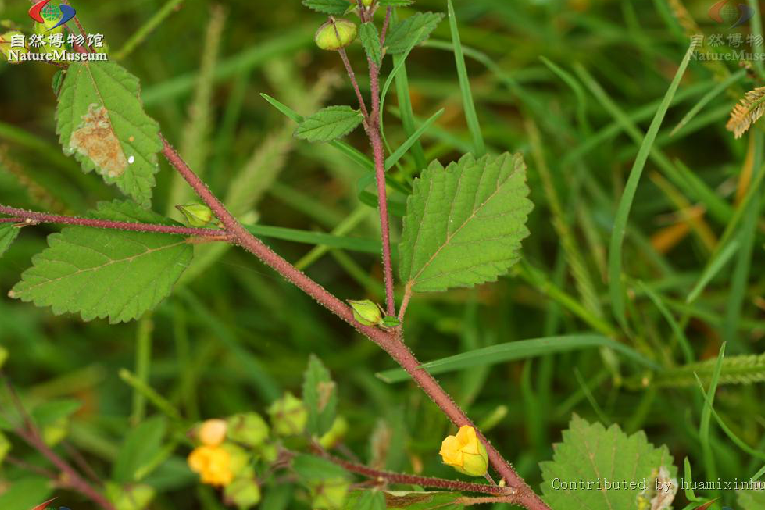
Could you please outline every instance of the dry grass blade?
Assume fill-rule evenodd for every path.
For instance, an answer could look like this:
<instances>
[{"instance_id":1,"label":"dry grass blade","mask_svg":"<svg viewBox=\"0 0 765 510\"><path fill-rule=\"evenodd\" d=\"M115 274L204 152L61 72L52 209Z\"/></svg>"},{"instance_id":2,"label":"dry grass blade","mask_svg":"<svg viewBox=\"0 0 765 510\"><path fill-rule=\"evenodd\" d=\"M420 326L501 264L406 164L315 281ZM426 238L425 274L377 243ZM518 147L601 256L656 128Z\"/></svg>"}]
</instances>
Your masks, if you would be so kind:
<instances>
[{"instance_id":1,"label":"dry grass blade","mask_svg":"<svg viewBox=\"0 0 765 510\"><path fill-rule=\"evenodd\" d=\"M739 138L758 120L765 114L765 87L759 87L746 93L743 99L733 109L731 113L731 117L727 124L726 128L734 133L735 138Z\"/></svg>"}]
</instances>

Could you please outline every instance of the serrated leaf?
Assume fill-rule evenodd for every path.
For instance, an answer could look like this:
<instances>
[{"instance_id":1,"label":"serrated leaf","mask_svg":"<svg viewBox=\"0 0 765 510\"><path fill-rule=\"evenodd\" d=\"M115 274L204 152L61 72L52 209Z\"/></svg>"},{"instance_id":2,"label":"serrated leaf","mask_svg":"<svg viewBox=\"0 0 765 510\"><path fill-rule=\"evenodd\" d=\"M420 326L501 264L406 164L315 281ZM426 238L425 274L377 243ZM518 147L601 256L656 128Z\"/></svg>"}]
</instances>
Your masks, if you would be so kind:
<instances>
[{"instance_id":1,"label":"serrated leaf","mask_svg":"<svg viewBox=\"0 0 765 510\"><path fill-rule=\"evenodd\" d=\"M335 384L332 380L329 372L321 361L316 356L311 355L304 375L303 392L303 400L308 410L307 431L313 435L320 436L327 432L331 427L335 417L338 398Z\"/></svg>"},{"instance_id":2,"label":"serrated leaf","mask_svg":"<svg viewBox=\"0 0 765 510\"><path fill-rule=\"evenodd\" d=\"M107 183L116 184L120 190L145 206L150 204L158 165L157 153L162 149L158 124L145 113L139 95L140 89L139 80L114 62L75 62L69 66L59 96L57 112L57 131L65 153L73 155L82 164L84 172L97 171Z\"/></svg>"},{"instance_id":3,"label":"serrated leaf","mask_svg":"<svg viewBox=\"0 0 765 510\"><path fill-rule=\"evenodd\" d=\"M354 109L349 106L330 106L303 120L300 124L296 132L297 137L310 142L330 142L346 136L362 123L362 115L360 111Z\"/></svg>"},{"instance_id":4,"label":"serrated leaf","mask_svg":"<svg viewBox=\"0 0 765 510\"><path fill-rule=\"evenodd\" d=\"M4 510L29 510L47 499L53 493L55 486L55 482L45 478L39 477L27 477L12 482L8 488L0 496L0 507Z\"/></svg>"},{"instance_id":5,"label":"serrated leaf","mask_svg":"<svg viewBox=\"0 0 765 510\"><path fill-rule=\"evenodd\" d=\"M172 287L191 261L193 250L184 237L162 234L106 230L83 227L68 227L58 234L48 236L49 248L34 257L32 267L25 271L9 295L24 301L32 301L38 306L51 306L55 315L79 312L85 321L108 317L111 323L125 322L136 319L157 305L170 294ZM168 220L131 202L102 202L93 214L95 218L115 221L174 224Z\"/></svg>"},{"instance_id":6,"label":"serrated leaf","mask_svg":"<svg viewBox=\"0 0 765 510\"><path fill-rule=\"evenodd\" d=\"M380 36L376 26L373 22L362 23L359 32L359 37L367 55L377 66L380 66L383 58L382 49L380 41Z\"/></svg>"},{"instance_id":7,"label":"serrated leaf","mask_svg":"<svg viewBox=\"0 0 765 510\"><path fill-rule=\"evenodd\" d=\"M41 403L32 410L31 415L32 419L38 427L43 428L48 425L52 424L61 419L67 418L82 407L82 402L70 399L62 399Z\"/></svg>"},{"instance_id":8,"label":"serrated leaf","mask_svg":"<svg viewBox=\"0 0 765 510\"><path fill-rule=\"evenodd\" d=\"M0 226L0 257L2 257L16 238L20 231L20 227L15 226L14 224L6 223L2 223Z\"/></svg>"},{"instance_id":9,"label":"serrated leaf","mask_svg":"<svg viewBox=\"0 0 765 510\"><path fill-rule=\"evenodd\" d=\"M470 154L445 168L435 160L414 183L413 192L409 198L400 248L400 272L402 280L415 291L440 291L455 287L468 287L495 280L519 260L521 242L529 233L525 225L533 205L527 197L529 192L526 182L526 170L522 156L506 154L499 156L485 156L477 160Z\"/></svg>"},{"instance_id":10,"label":"serrated leaf","mask_svg":"<svg viewBox=\"0 0 765 510\"><path fill-rule=\"evenodd\" d=\"M738 491L738 503L742 510L762 510L765 506L765 490L751 490L747 491Z\"/></svg>"},{"instance_id":11,"label":"serrated leaf","mask_svg":"<svg viewBox=\"0 0 765 510\"><path fill-rule=\"evenodd\" d=\"M346 0L303 0L301 4L315 11L332 15L343 15L349 7L349 2Z\"/></svg>"},{"instance_id":12,"label":"serrated leaf","mask_svg":"<svg viewBox=\"0 0 765 510\"><path fill-rule=\"evenodd\" d=\"M437 13L427 12L425 13L418 13L395 25L391 30L386 39L385 45L386 53L391 54L397 54L404 53L412 47L424 42L445 16L441 13Z\"/></svg>"},{"instance_id":13,"label":"serrated leaf","mask_svg":"<svg viewBox=\"0 0 765 510\"><path fill-rule=\"evenodd\" d=\"M569 429L563 432L563 443L555 445L553 461L541 463L543 479L542 489L544 501L554 510L596 510L637 509L637 499L644 487L649 490L656 485L655 478L663 466L673 479L677 477L677 470L666 446L657 448L650 444L642 431L628 437L616 424L606 429L600 424L591 424L575 415ZM624 485L608 490L604 486L590 485L588 491L587 484L623 481L645 482L645 487ZM560 484L563 480L569 484L565 489Z\"/></svg>"}]
</instances>

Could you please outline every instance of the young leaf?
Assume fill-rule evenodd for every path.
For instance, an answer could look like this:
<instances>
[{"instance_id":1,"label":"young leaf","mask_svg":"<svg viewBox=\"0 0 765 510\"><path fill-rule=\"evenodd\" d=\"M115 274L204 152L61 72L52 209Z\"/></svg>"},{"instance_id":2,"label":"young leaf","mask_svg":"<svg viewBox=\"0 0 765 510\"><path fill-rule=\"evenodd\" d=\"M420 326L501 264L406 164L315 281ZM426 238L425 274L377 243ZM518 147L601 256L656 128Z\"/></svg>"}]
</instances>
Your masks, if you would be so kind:
<instances>
[{"instance_id":1,"label":"young leaf","mask_svg":"<svg viewBox=\"0 0 765 510\"><path fill-rule=\"evenodd\" d=\"M301 122L296 132L296 137L312 142L331 142L347 135L355 129L362 121L362 115L360 111L354 109L349 106L331 106L321 110L315 114L307 118Z\"/></svg>"},{"instance_id":2,"label":"young leaf","mask_svg":"<svg viewBox=\"0 0 765 510\"><path fill-rule=\"evenodd\" d=\"M301 4L315 11L331 15L343 15L349 7L349 2L346 0L303 0Z\"/></svg>"},{"instance_id":3,"label":"young leaf","mask_svg":"<svg viewBox=\"0 0 765 510\"><path fill-rule=\"evenodd\" d=\"M385 7L403 7L411 5L413 2L413 0L380 0L378 5Z\"/></svg>"},{"instance_id":4,"label":"young leaf","mask_svg":"<svg viewBox=\"0 0 765 510\"><path fill-rule=\"evenodd\" d=\"M327 459L306 454L299 454L292 461L292 467L302 482L309 482L315 480L332 479L336 478L343 479L347 479L349 475L347 471L328 460Z\"/></svg>"},{"instance_id":5,"label":"young leaf","mask_svg":"<svg viewBox=\"0 0 765 510\"><path fill-rule=\"evenodd\" d=\"M556 445L553 461L541 463L543 478L542 489L544 500L554 510L602 510L636 508L636 501L645 487L644 495L656 487L656 476L662 471L675 479L677 469L673 465L673 460L666 446L656 448L650 444L642 431L629 437L614 424L606 430L601 424L591 424L575 415L568 430L563 432L564 442ZM641 483L645 480L645 486L622 486L609 488L603 486L590 485L587 489L587 484L604 483L606 479L610 482L627 480ZM571 484L563 488L561 481Z\"/></svg>"},{"instance_id":6,"label":"young leaf","mask_svg":"<svg viewBox=\"0 0 765 510\"><path fill-rule=\"evenodd\" d=\"M170 292L174 284L191 261L193 250L184 237L161 234L94 229L85 227L67 227L61 233L48 236L49 248L34 257L32 267L25 271L9 295L24 301L32 301L38 306L51 306L54 314L79 312L84 320L108 317L112 324L136 319L159 304ZM130 202L102 202L92 216L99 219L169 224L167 220Z\"/></svg>"},{"instance_id":7,"label":"young leaf","mask_svg":"<svg viewBox=\"0 0 765 510\"><path fill-rule=\"evenodd\" d=\"M361 25L359 33L359 37L367 55L377 66L380 66L383 56L379 33L376 26L372 21Z\"/></svg>"},{"instance_id":8,"label":"young leaf","mask_svg":"<svg viewBox=\"0 0 765 510\"><path fill-rule=\"evenodd\" d=\"M1 258L19 234L20 228L12 224L8 223L2 223L0 226L0 256Z\"/></svg>"},{"instance_id":9,"label":"young leaf","mask_svg":"<svg viewBox=\"0 0 765 510\"><path fill-rule=\"evenodd\" d=\"M406 52L409 48L425 41L445 16L440 13L425 12L427 13L418 13L395 25L390 32L386 40L385 46L387 54L397 54Z\"/></svg>"},{"instance_id":10,"label":"young leaf","mask_svg":"<svg viewBox=\"0 0 765 510\"><path fill-rule=\"evenodd\" d=\"M386 510L387 507L384 493L378 490L366 490L364 491L354 491L349 494L345 504L345 510Z\"/></svg>"},{"instance_id":11,"label":"young leaf","mask_svg":"<svg viewBox=\"0 0 765 510\"><path fill-rule=\"evenodd\" d=\"M338 400L336 387L329 372L320 360L312 354L309 359L308 367L304 375L303 392L303 400L308 410L308 416L307 431L313 435L320 436L327 432L331 427L334 420Z\"/></svg>"},{"instance_id":12,"label":"young leaf","mask_svg":"<svg viewBox=\"0 0 765 510\"><path fill-rule=\"evenodd\" d=\"M65 153L74 154L86 173L96 169L106 182L116 184L120 190L145 206L150 204L155 179L154 175L158 170L157 154L162 148L158 124L145 113L139 95L139 80L120 66L111 62L77 62L70 65L60 92L57 113L57 131Z\"/></svg>"},{"instance_id":13,"label":"young leaf","mask_svg":"<svg viewBox=\"0 0 765 510\"><path fill-rule=\"evenodd\" d=\"M55 485L47 478L36 476L26 477L14 481L0 496L0 508L11 510L12 509L26 509L33 508L37 505L46 500L55 489Z\"/></svg>"},{"instance_id":14,"label":"young leaf","mask_svg":"<svg viewBox=\"0 0 765 510\"><path fill-rule=\"evenodd\" d=\"M529 192L526 182L526 169L521 155L485 156L477 160L470 154L445 168L435 160L414 183L414 190L408 201L400 249L400 272L402 280L415 291L440 291L455 287L471 287L477 284L496 280L519 260L521 242L529 233L525 225L533 205L527 197Z\"/></svg>"},{"instance_id":15,"label":"young leaf","mask_svg":"<svg viewBox=\"0 0 765 510\"><path fill-rule=\"evenodd\" d=\"M463 497L462 493L455 492L426 492L420 491L402 492L386 492L385 497L387 508L392 509L423 510L461 510L465 507L459 502Z\"/></svg>"}]
</instances>

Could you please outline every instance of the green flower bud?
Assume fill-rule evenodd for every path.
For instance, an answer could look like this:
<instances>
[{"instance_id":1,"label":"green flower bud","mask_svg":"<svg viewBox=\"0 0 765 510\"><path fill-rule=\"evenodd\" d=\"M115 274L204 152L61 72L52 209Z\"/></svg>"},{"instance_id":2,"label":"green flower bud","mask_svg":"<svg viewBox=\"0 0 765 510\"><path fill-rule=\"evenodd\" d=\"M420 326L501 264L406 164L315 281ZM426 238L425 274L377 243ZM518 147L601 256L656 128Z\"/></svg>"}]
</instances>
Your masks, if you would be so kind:
<instances>
[{"instance_id":1,"label":"green flower bud","mask_svg":"<svg viewBox=\"0 0 765 510\"><path fill-rule=\"evenodd\" d=\"M5 435L1 430L0 433L0 465L3 460L10 450L11 448L11 444Z\"/></svg>"},{"instance_id":2,"label":"green flower bud","mask_svg":"<svg viewBox=\"0 0 765 510\"><path fill-rule=\"evenodd\" d=\"M276 462L278 455L278 448L275 443L267 442L260 446L257 451L259 458L263 460L266 464L270 465Z\"/></svg>"},{"instance_id":3,"label":"green flower bud","mask_svg":"<svg viewBox=\"0 0 765 510\"><path fill-rule=\"evenodd\" d=\"M274 430L277 434L286 436L293 435L300 435L305 429L308 416L308 412L302 401L293 396L291 393L287 392L282 398L273 402L268 411Z\"/></svg>"},{"instance_id":4,"label":"green flower bud","mask_svg":"<svg viewBox=\"0 0 765 510\"><path fill-rule=\"evenodd\" d=\"M25 38L24 47L22 48L12 48L12 41L13 37L24 37L23 33L17 30L13 30L0 35L0 51L8 62L12 64L16 64L21 63L20 58L11 58L11 52L18 52L19 55L29 53L28 45Z\"/></svg>"},{"instance_id":5,"label":"green flower bud","mask_svg":"<svg viewBox=\"0 0 765 510\"><path fill-rule=\"evenodd\" d=\"M227 419L227 438L232 441L244 444L253 447L259 446L269 435L269 426L259 414L253 412L236 414Z\"/></svg>"},{"instance_id":6,"label":"green flower bud","mask_svg":"<svg viewBox=\"0 0 765 510\"><path fill-rule=\"evenodd\" d=\"M313 508L316 510L339 510L343 508L350 485L348 481L341 478L329 479L316 482L312 484L311 491L313 498Z\"/></svg>"},{"instance_id":7,"label":"green flower bud","mask_svg":"<svg viewBox=\"0 0 765 510\"><path fill-rule=\"evenodd\" d=\"M235 504L239 509L244 510L252 507L258 504L261 498L260 488L256 480L252 477L240 477L233 480L230 484L225 487L224 494L226 501Z\"/></svg>"},{"instance_id":8,"label":"green flower bud","mask_svg":"<svg viewBox=\"0 0 765 510\"><path fill-rule=\"evenodd\" d=\"M191 204L187 205L178 205L176 207L185 217L189 225L196 227L204 227L211 223L213 219L213 214L210 208L203 204Z\"/></svg>"},{"instance_id":9,"label":"green flower bud","mask_svg":"<svg viewBox=\"0 0 765 510\"><path fill-rule=\"evenodd\" d=\"M333 422L331 427L319 440L320 445L325 449L330 449L343 440L349 428L347 420L341 416L337 416Z\"/></svg>"},{"instance_id":10,"label":"green flower bud","mask_svg":"<svg viewBox=\"0 0 765 510\"><path fill-rule=\"evenodd\" d=\"M155 492L153 488L147 485L139 484L123 487L113 482L106 482L106 495L109 500L114 506L116 510L145 510L149 505L155 496Z\"/></svg>"},{"instance_id":11,"label":"green flower bud","mask_svg":"<svg viewBox=\"0 0 765 510\"><path fill-rule=\"evenodd\" d=\"M244 473L250 465L251 455L239 446L228 442L222 444L221 448L229 454L229 469L233 476L235 477Z\"/></svg>"},{"instance_id":12,"label":"green flower bud","mask_svg":"<svg viewBox=\"0 0 765 510\"><path fill-rule=\"evenodd\" d=\"M349 303L353 311L354 319L361 324L367 326L376 326L382 324L383 320L383 313L379 306L375 303L369 300L355 301L349 300Z\"/></svg>"},{"instance_id":13,"label":"green flower bud","mask_svg":"<svg viewBox=\"0 0 765 510\"><path fill-rule=\"evenodd\" d=\"M356 24L348 20L342 19L333 19L320 27L316 33L315 40L316 44L320 49L333 51L337 51L350 45L356 39L357 33L357 29Z\"/></svg>"},{"instance_id":14,"label":"green flower bud","mask_svg":"<svg viewBox=\"0 0 765 510\"><path fill-rule=\"evenodd\" d=\"M394 328L400 326L400 322L398 318L393 316L385 316L382 322L382 326L385 328Z\"/></svg>"}]
</instances>

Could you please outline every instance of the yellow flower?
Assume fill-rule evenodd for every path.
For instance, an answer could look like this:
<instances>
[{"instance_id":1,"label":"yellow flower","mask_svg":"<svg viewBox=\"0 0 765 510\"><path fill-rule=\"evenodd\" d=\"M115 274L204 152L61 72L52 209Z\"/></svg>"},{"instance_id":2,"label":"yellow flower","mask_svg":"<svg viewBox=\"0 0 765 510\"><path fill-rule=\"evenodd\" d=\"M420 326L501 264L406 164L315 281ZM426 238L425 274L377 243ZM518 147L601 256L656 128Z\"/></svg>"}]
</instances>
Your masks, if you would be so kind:
<instances>
[{"instance_id":1,"label":"yellow flower","mask_svg":"<svg viewBox=\"0 0 765 510\"><path fill-rule=\"evenodd\" d=\"M201 443L207 446L217 446L221 444L225 438L227 430L227 425L226 421L219 419L212 419L204 422L199 428L197 432L197 436Z\"/></svg>"},{"instance_id":2,"label":"yellow flower","mask_svg":"<svg viewBox=\"0 0 765 510\"><path fill-rule=\"evenodd\" d=\"M202 446L192 451L188 458L188 465L194 471L200 474L201 480L204 483L217 486L223 486L227 485L232 481L233 477L231 469L231 457L229 451L217 446Z\"/></svg>"},{"instance_id":3,"label":"yellow flower","mask_svg":"<svg viewBox=\"0 0 765 510\"><path fill-rule=\"evenodd\" d=\"M474 428L470 426L461 426L456 436L449 436L444 439L441 446L440 454L445 464L453 467L458 471L464 474L472 476L481 476L485 475L488 469L488 457L484 446L480 441L477 436Z\"/></svg>"}]
</instances>

